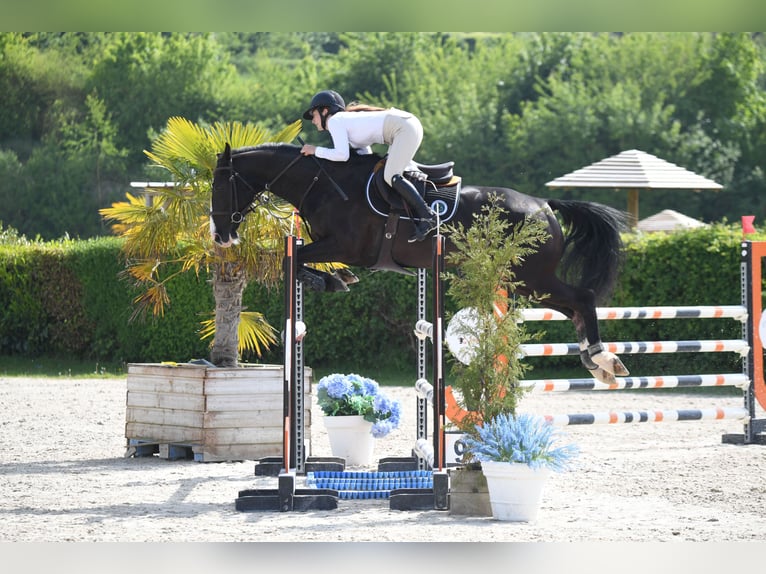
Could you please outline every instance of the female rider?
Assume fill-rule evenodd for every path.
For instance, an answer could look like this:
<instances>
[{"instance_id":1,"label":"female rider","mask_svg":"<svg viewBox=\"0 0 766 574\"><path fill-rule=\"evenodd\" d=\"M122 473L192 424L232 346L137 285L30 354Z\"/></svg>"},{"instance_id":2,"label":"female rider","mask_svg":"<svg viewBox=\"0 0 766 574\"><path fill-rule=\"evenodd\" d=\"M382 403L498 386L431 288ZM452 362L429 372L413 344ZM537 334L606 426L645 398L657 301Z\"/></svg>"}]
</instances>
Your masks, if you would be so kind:
<instances>
[{"instance_id":1,"label":"female rider","mask_svg":"<svg viewBox=\"0 0 766 574\"><path fill-rule=\"evenodd\" d=\"M410 164L422 141L423 131L420 121L413 114L394 108L387 109L363 105L351 105L347 107L341 96L335 91L327 90L316 93L303 117L311 122L320 131L328 131L332 138L334 148L305 144L300 153L334 161L347 161L350 154L349 147L353 148L360 154L372 154L371 144L388 144L388 156L384 170L384 180L413 208L418 220L413 222L416 230L408 242L421 241L437 224L436 214L426 203L412 183L403 177L403 173Z\"/></svg>"}]
</instances>

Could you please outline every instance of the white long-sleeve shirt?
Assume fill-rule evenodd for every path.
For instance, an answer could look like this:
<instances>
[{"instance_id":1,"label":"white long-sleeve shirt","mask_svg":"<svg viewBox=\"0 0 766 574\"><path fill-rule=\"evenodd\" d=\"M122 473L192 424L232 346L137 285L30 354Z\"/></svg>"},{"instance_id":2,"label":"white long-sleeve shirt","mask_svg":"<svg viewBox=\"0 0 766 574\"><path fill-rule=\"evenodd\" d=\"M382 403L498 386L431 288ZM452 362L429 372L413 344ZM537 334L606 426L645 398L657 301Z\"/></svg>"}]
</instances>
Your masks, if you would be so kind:
<instances>
[{"instance_id":1,"label":"white long-sleeve shirt","mask_svg":"<svg viewBox=\"0 0 766 574\"><path fill-rule=\"evenodd\" d=\"M333 142L333 148L317 146L315 152L317 157L334 161L346 161L349 157L349 147L354 148L360 154L372 154L371 144L389 144L393 143L385 140L383 127L386 117L392 114L410 118L410 113L394 108L385 110L376 111L338 112L328 118L326 125Z\"/></svg>"}]
</instances>

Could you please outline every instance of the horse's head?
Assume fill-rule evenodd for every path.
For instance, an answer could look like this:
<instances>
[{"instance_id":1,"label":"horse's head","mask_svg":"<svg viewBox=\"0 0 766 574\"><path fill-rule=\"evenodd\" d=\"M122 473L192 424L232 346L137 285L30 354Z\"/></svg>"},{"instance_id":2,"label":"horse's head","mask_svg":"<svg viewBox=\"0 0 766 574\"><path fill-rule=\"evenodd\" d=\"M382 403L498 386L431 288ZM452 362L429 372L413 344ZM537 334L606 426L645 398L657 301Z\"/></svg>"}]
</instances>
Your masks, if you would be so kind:
<instances>
[{"instance_id":1,"label":"horse's head","mask_svg":"<svg viewBox=\"0 0 766 574\"><path fill-rule=\"evenodd\" d=\"M223 152L219 154L216 167L213 176L210 218L210 230L214 241L222 247L228 247L239 242L237 230L244 217L244 212L249 202L236 184L236 177L233 166L233 162L230 145L227 143Z\"/></svg>"}]
</instances>

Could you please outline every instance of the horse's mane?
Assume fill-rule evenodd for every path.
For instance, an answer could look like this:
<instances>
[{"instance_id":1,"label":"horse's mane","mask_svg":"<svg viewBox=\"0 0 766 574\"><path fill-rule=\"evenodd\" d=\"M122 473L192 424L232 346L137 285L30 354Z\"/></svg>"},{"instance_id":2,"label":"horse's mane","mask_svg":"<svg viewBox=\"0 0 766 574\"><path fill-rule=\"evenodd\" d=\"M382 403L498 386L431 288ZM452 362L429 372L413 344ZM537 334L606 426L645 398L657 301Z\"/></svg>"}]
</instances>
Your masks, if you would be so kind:
<instances>
[{"instance_id":1,"label":"horse's mane","mask_svg":"<svg viewBox=\"0 0 766 574\"><path fill-rule=\"evenodd\" d=\"M261 150L272 150L278 152L285 152L289 151L293 153L301 148L293 144L283 143L268 142L253 146L245 146L233 149L231 154L235 156L246 155Z\"/></svg>"},{"instance_id":2,"label":"horse's mane","mask_svg":"<svg viewBox=\"0 0 766 574\"><path fill-rule=\"evenodd\" d=\"M232 150L232 156L242 156L265 150L272 151L277 154L295 155L300 150L300 146L287 143L282 143L268 142L259 145L238 147ZM352 148L349 158L349 163L360 161L380 160L381 156L375 153L364 155L356 153Z\"/></svg>"}]
</instances>

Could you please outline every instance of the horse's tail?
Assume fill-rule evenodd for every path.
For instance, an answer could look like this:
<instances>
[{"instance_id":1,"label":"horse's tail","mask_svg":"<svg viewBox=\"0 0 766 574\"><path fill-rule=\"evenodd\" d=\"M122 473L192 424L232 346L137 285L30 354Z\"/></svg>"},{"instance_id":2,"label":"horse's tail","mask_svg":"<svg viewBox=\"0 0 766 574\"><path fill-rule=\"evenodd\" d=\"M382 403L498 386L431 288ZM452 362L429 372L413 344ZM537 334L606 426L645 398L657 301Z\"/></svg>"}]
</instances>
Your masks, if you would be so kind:
<instances>
[{"instance_id":1,"label":"horse's tail","mask_svg":"<svg viewBox=\"0 0 766 574\"><path fill-rule=\"evenodd\" d=\"M547 204L561 215L565 234L564 255L561 266L562 279L568 279L579 286L593 290L598 303L603 303L610 297L616 282L622 261L623 245L620 233L627 228L627 213L599 203L579 201L550 199Z\"/></svg>"}]
</instances>

